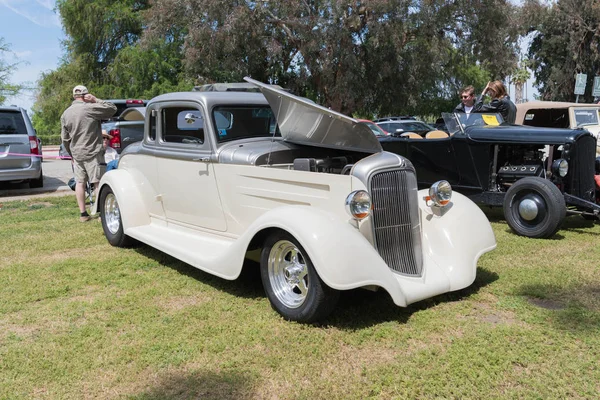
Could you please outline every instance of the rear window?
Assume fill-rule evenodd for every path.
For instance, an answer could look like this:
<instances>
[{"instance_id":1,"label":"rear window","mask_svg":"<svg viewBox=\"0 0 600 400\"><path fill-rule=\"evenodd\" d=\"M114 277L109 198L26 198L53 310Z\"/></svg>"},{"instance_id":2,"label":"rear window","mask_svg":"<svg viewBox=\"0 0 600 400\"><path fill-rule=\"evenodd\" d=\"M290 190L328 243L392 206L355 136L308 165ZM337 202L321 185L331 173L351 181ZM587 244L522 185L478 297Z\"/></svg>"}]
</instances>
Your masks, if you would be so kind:
<instances>
[{"instance_id":1,"label":"rear window","mask_svg":"<svg viewBox=\"0 0 600 400\"><path fill-rule=\"evenodd\" d=\"M21 112L17 111L0 111L0 135L20 134L25 135L27 134L27 130Z\"/></svg>"},{"instance_id":2,"label":"rear window","mask_svg":"<svg viewBox=\"0 0 600 400\"><path fill-rule=\"evenodd\" d=\"M217 130L219 143L244 138L281 136L272 110L269 106L222 106L213 108L212 118Z\"/></svg>"}]
</instances>

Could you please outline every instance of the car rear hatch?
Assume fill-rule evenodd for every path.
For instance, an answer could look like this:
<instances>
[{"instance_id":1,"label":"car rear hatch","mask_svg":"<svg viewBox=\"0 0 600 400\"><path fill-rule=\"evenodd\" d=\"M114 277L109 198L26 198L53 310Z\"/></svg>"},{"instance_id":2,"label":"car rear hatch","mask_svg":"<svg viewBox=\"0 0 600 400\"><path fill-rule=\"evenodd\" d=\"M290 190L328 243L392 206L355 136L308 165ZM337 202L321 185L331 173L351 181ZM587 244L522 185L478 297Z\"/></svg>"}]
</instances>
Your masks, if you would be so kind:
<instances>
[{"instance_id":1,"label":"car rear hatch","mask_svg":"<svg viewBox=\"0 0 600 400\"><path fill-rule=\"evenodd\" d=\"M30 142L26 127L20 111L0 110L0 170L7 170L28 168L31 165L32 159L30 155L31 151Z\"/></svg>"}]
</instances>

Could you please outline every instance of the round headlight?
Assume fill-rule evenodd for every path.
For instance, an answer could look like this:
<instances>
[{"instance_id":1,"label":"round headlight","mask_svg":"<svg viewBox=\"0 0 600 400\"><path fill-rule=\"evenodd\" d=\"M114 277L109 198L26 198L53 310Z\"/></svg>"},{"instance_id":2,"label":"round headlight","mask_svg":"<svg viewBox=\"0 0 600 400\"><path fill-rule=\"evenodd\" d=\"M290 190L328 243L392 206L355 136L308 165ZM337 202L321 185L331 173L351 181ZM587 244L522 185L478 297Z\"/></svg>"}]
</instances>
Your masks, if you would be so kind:
<instances>
[{"instance_id":1,"label":"round headlight","mask_svg":"<svg viewBox=\"0 0 600 400\"><path fill-rule=\"evenodd\" d=\"M366 218L370 214L372 206L370 195L366 191L362 190L358 190L351 193L347 196L345 203L346 209L349 214L354 218L360 220Z\"/></svg>"},{"instance_id":2,"label":"round headlight","mask_svg":"<svg viewBox=\"0 0 600 400\"><path fill-rule=\"evenodd\" d=\"M445 206L449 204L451 199L452 193L452 188L448 181L443 180L435 182L430 188L429 191L429 199L437 206Z\"/></svg>"},{"instance_id":3,"label":"round headlight","mask_svg":"<svg viewBox=\"0 0 600 400\"><path fill-rule=\"evenodd\" d=\"M553 162L552 166L552 170L555 175L557 175L561 177L565 177L567 175L568 171L568 164L567 160L563 159L558 159Z\"/></svg>"}]
</instances>

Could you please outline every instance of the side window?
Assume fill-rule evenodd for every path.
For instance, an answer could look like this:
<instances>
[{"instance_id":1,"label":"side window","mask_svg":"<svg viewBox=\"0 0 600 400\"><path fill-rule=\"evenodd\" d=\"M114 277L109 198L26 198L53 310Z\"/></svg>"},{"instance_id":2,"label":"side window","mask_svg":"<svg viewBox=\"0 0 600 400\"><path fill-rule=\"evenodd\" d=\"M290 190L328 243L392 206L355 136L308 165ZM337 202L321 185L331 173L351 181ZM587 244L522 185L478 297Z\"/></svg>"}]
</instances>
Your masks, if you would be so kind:
<instances>
[{"instance_id":1,"label":"side window","mask_svg":"<svg viewBox=\"0 0 600 400\"><path fill-rule=\"evenodd\" d=\"M162 137L163 141L171 143L179 143L197 145L201 145L205 143L204 126L204 119L200 110L187 107L170 107L161 109L162 119Z\"/></svg>"},{"instance_id":2,"label":"side window","mask_svg":"<svg viewBox=\"0 0 600 400\"><path fill-rule=\"evenodd\" d=\"M156 139L156 121L157 111L153 109L151 111L150 109L149 128L149 140L151 141L155 141Z\"/></svg>"}]
</instances>

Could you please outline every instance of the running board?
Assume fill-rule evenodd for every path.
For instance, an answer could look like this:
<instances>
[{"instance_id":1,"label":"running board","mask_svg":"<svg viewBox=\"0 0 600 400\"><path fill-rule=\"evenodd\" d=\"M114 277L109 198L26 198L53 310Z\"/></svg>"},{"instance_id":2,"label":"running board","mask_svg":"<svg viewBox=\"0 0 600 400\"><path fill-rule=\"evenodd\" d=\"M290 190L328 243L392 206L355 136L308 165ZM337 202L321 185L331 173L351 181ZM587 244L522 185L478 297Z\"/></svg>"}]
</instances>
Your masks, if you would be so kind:
<instances>
[{"instance_id":1,"label":"running board","mask_svg":"<svg viewBox=\"0 0 600 400\"><path fill-rule=\"evenodd\" d=\"M128 228L125 233L129 236L195 267L225 279L231 280L237 278L241 269L245 251L236 248L236 239L228 238L204 232L186 232L177 227L171 228L154 224ZM240 262L236 260L241 256Z\"/></svg>"}]
</instances>

